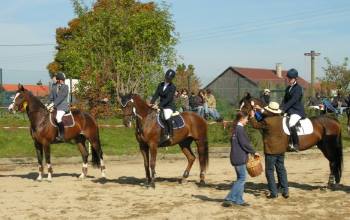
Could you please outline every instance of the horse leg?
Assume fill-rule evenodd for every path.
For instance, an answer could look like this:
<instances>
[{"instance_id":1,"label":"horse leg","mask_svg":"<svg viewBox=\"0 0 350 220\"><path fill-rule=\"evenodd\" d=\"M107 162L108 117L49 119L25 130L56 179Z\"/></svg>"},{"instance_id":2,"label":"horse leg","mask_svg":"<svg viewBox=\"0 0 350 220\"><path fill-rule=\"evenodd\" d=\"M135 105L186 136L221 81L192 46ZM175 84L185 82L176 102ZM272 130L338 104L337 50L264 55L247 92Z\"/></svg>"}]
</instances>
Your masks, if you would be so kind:
<instances>
[{"instance_id":1,"label":"horse leg","mask_svg":"<svg viewBox=\"0 0 350 220\"><path fill-rule=\"evenodd\" d=\"M48 168L48 175L47 179L50 183L52 180L52 176L53 170L51 164L50 146L51 145L45 144L43 148L44 148L45 158L46 163Z\"/></svg>"},{"instance_id":2,"label":"horse leg","mask_svg":"<svg viewBox=\"0 0 350 220\"><path fill-rule=\"evenodd\" d=\"M193 152L192 153L191 144L192 140L185 140L185 141L179 144L188 161L187 167L186 168L184 172L180 183L186 183L191 169L193 164L195 160L195 156Z\"/></svg>"},{"instance_id":3,"label":"horse leg","mask_svg":"<svg viewBox=\"0 0 350 220\"><path fill-rule=\"evenodd\" d=\"M203 138L203 139L196 140L198 155L199 155L200 171L200 186L206 185L205 184L205 174L208 162L208 144L207 140Z\"/></svg>"},{"instance_id":4,"label":"horse leg","mask_svg":"<svg viewBox=\"0 0 350 220\"><path fill-rule=\"evenodd\" d=\"M43 172L43 148L41 144L36 141L35 140L35 145L37 157L38 163L38 170L39 170L37 179L35 180L40 181L42 180Z\"/></svg>"},{"instance_id":5,"label":"horse leg","mask_svg":"<svg viewBox=\"0 0 350 220\"><path fill-rule=\"evenodd\" d=\"M83 135L80 135L80 136L76 138L76 142L79 150L81 152L83 163L82 168L82 172L80 176L79 177L80 179L84 179L87 175L88 169L88 155L89 155L86 149L85 143L86 139Z\"/></svg>"},{"instance_id":6,"label":"horse leg","mask_svg":"<svg viewBox=\"0 0 350 220\"><path fill-rule=\"evenodd\" d=\"M141 143L139 144L140 150L144 160L144 164L146 176L146 185L149 185L151 182L150 171L149 166L150 168L149 163L149 148L147 144Z\"/></svg>"},{"instance_id":7,"label":"horse leg","mask_svg":"<svg viewBox=\"0 0 350 220\"><path fill-rule=\"evenodd\" d=\"M150 147L150 152L151 156L150 160L151 174L151 187L155 188L155 181L156 171L155 173L156 160L158 144L156 142L155 144L151 144L149 145Z\"/></svg>"},{"instance_id":8,"label":"horse leg","mask_svg":"<svg viewBox=\"0 0 350 220\"><path fill-rule=\"evenodd\" d=\"M332 162L333 159L331 154L329 150L329 148L328 150L326 144L329 140L329 138L326 139L328 140L323 140L323 141L318 143L317 146L321 151L326 158L327 158L329 162L330 172L329 176L328 181L327 187L332 189L335 183L334 166L334 162Z\"/></svg>"}]
</instances>

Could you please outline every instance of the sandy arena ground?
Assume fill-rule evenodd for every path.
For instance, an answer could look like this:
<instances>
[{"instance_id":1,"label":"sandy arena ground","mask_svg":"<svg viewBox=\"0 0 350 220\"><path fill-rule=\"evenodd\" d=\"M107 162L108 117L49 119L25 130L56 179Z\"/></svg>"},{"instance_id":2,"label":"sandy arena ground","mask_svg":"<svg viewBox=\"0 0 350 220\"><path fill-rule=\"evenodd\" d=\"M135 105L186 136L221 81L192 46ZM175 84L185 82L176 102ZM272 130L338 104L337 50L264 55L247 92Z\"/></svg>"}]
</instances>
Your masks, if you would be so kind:
<instances>
[{"instance_id":1,"label":"sandy arena ground","mask_svg":"<svg viewBox=\"0 0 350 220\"><path fill-rule=\"evenodd\" d=\"M24 165L0 165L0 219L270 219L350 219L350 152L346 153L344 159L344 170L341 187L335 191L331 191L324 188L328 179L329 170L327 161L316 149L304 153L288 154L286 161L290 186L290 198L285 200L282 196L272 201L265 198L266 188L266 181L264 175L254 178L248 178L246 187L245 199L252 207L239 207L225 208L221 207L222 200L228 192L235 175L228 158L210 158L210 164L207 176L207 186L202 188L197 187L199 170L197 160L192 170L188 184L178 184L177 179L183 172L187 161L181 155L158 160L157 167L158 181L155 189L143 187L144 175L143 162L141 156L121 161L106 161L108 178L104 180L99 179L100 175L99 169L89 169L89 178L82 181L76 178L81 169L80 163L70 164L54 164L54 177L53 182L37 182L33 180L37 177L36 164Z\"/></svg>"}]
</instances>

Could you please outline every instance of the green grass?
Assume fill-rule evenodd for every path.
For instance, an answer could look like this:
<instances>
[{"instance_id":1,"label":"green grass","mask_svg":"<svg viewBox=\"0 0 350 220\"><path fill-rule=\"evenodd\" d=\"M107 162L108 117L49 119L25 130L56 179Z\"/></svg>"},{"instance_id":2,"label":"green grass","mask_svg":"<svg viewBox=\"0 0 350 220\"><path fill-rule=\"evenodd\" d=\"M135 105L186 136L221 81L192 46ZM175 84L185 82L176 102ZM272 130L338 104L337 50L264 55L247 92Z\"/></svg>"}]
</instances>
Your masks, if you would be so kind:
<instances>
[{"instance_id":1,"label":"green grass","mask_svg":"<svg viewBox=\"0 0 350 220\"><path fill-rule=\"evenodd\" d=\"M135 154L139 152L137 140L136 142L133 128L100 128L101 141L104 153L108 155L126 155ZM35 152L32 139L31 138L28 129L4 129L0 128L0 158L9 157L35 157ZM208 134L209 138L209 147L223 146L230 147L230 128L223 129L222 124L213 124L209 126ZM29 126L29 122L26 116L22 114L12 115L3 112L0 115L0 127L8 126L12 127L23 126ZM80 155L75 144L57 144L52 146L52 155L57 157L78 156ZM248 126L247 128L249 136L255 148L262 151L262 141L261 134L256 130ZM346 116L339 118L343 128L343 142L345 148L350 145L350 138L346 131ZM99 124L121 124L121 119L115 118L110 119L104 119L98 120ZM163 148L158 151L161 153L177 153L181 151L179 147L174 146L174 147ZM192 148L195 150L194 143Z\"/></svg>"}]
</instances>

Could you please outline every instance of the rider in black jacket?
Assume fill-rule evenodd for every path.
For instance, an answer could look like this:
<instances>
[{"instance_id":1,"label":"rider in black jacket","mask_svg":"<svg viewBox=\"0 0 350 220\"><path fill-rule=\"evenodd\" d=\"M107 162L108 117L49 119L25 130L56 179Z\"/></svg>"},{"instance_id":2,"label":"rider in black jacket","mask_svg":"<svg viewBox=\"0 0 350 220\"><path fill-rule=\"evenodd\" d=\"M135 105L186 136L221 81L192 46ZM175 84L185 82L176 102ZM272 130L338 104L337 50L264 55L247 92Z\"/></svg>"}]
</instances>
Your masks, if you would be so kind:
<instances>
[{"instance_id":1,"label":"rider in black jacket","mask_svg":"<svg viewBox=\"0 0 350 220\"><path fill-rule=\"evenodd\" d=\"M299 141L297 133L296 126L297 123L300 119L305 118L305 114L304 107L302 102L303 94L303 90L301 86L297 83L298 72L294 69L290 69L287 73L287 76L289 85L286 89L285 91L285 95L282 106L282 110L290 116L289 123L289 128L290 128L292 144L290 144L290 150L294 151L298 151L299 147Z\"/></svg>"},{"instance_id":2,"label":"rider in black jacket","mask_svg":"<svg viewBox=\"0 0 350 220\"><path fill-rule=\"evenodd\" d=\"M162 112L163 116L165 120L164 131L160 141L161 144L165 142L170 140L172 133L172 124L170 120L171 117L176 108L175 105L174 101L174 97L176 89L176 87L172 82L172 81L176 74L174 70L170 69L166 72L165 76L165 80L159 84L155 93L151 101L151 105L154 107L157 106L153 103L160 97L159 107Z\"/></svg>"}]
</instances>

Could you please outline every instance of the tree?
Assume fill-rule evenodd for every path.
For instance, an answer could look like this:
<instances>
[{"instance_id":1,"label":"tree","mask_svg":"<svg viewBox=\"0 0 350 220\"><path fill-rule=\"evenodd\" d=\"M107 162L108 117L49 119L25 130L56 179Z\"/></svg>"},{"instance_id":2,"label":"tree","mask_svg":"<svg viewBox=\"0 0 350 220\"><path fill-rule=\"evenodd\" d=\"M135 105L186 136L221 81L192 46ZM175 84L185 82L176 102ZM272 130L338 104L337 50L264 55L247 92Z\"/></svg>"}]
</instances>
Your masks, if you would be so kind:
<instances>
[{"instance_id":1,"label":"tree","mask_svg":"<svg viewBox=\"0 0 350 220\"><path fill-rule=\"evenodd\" d=\"M343 94L347 92L349 92L350 78L350 71L348 68L348 58L344 58L344 60L342 64L338 65L332 63L330 59L326 57L325 59L327 64L327 67L323 67L324 73L325 71L325 75L326 76L321 79L321 83L322 87L327 89L327 93L329 94L329 89L334 87Z\"/></svg>"},{"instance_id":2,"label":"tree","mask_svg":"<svg viewBox=\"0 0 350 220\"><path fill-rule=\"evenodd\" d=\"M61 27L56 29L57 53L54 60L47 66L51 75L60 71L64 72L68 77L81 79L77 95L83 98L87 93L95 91L100 94L89 97L110 96L116 96L120 93L136 92L142 95L147 95L153 92L157 82L163 75L163 66L173 66L175 62L175 52L174 47L177 41L174 25L167 5L150 2L145 4L135 0L97 0L91 9L87 9L79 0L72 0L77 17L68 22L68 27ZM98 77L103 80L96 80Z\"/></svg>"},{"instance_id":3,"label":"tree","mask_svg":"<svg viewBox=\"0 0 350 220\"><path fill-rule=\"evenodd\" d=\"M176 76L174 80L174 82L178 90L184 89L185 88L192 92L198 92L198 91L201 87L201 83L199 79L196 75L194 66L192 65L191 64L186 67L186 65L185 64L181 64L177 66L176 72Z\"/></svg>"}]
</instances>

